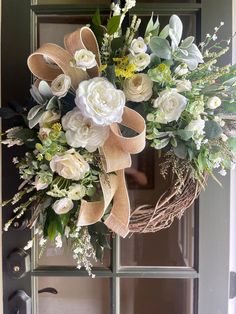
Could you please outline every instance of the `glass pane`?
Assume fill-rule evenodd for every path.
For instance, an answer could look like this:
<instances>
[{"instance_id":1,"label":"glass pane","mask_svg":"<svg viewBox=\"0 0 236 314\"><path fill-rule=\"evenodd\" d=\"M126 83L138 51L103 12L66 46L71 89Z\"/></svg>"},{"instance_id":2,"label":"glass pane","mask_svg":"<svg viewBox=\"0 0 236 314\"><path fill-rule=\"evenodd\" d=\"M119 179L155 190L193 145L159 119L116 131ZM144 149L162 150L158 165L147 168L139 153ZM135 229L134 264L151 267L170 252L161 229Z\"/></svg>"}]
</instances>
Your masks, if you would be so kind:
<instances>
[{"instance_id":1,"label":"glass pane","mask_svg":"<svg viewBox=\"0 0 236 314\"><path fill-rule=\"evenodd\" d=\"M142 234L135 234L128 238L119 240L121 241L120 264L123 266L179 266L194 267L194 211L192 207L185 213L181 220L176 220L170 228L162 230L156 233Z\"/></svg>"},{"instance_id":2,"label":"glass pane","mask_svg":"<svg viewBox=\"0 0 236 314\"><path fill-rule=\"evenodd\" d=\"M193 309L194 297L193 293L194 289L194 284L193 280L187 279L120 279L121 287L120 302L121 314L141 314L145 313L152 314L192 314L194 313Z\"/></svg>"},{"instance_id":3,"label":"glass pane","mask_svg":"<svg viewBox=\"0 0 236 314\"><path fill-rule=\"evenodd\" d=\"M110 279L93 278L57 277L40 277L35 281L38 281L38 288L39 292L38 297L38 309L37 314L63 314L67 313L72 314L84 313L103 314L110 314ZM47 288L56 288L57 294L45 292L40 291L40 290Z\"/></svg>"},{"instance_id":4,"label":"glass pane","mask_svg":"<svg viewBox=\"0 0 236 314\"><path fill-rule=\"evenodd\" d=\"M32 0L33 2L33 4L66 4L66 5L73 4L93 4L95 5L108 4L109 6L110 2L111 1L106 0Z\"/></svg>"},{"instance_id":5,"label":"glass pane","mask_svg":"<svg viewBox=\"0 0 236 314\"><path fill-rule=\"evenodd\" d=\"M36 253L35 256L36 260L35 263L36 267L41 266L76 266L76 260L73 259L73 254L70 245L66 243L64 243L62 248L55 248L55 246L49 243L48 243L46 247L43 250L41 255L39 246L35 248ZM102 264L100 261L93 261L92 263L94 267L102 267L100 268L106 267L110 267L111 263L111 250L107 249L104 252L104 256Z\"/></svg>"}]
</instances>

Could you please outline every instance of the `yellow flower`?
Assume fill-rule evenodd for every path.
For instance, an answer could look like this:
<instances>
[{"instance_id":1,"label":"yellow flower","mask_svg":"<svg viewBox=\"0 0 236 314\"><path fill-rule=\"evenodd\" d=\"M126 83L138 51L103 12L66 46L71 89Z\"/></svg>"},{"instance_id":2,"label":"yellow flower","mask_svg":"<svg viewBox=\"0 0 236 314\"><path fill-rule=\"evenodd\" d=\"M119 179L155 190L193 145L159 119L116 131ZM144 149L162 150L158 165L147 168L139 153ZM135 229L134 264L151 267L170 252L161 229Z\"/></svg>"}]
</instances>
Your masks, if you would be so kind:
<instances>
[{"instance_id":1,"label":"yellow flower","mask_svg":"<svg viewBox=\"0 0 236 314\"><path fill-rule=\"evenodd\" d=\"M129 64L129 60L128 56L124 56L126 57L118 58L113 58L113 61L118 63L117 64L115 67L115 73L117 77L131 78L133 77L135 73L136 67L134 64L130 63Z\"/></svg>"},{"instance_id":2,"label":"yellow flower","mask_svg":"<svg viewBox=\"0 0 236 314\"><path fill-rule=\"evenodd\" d=\"M102 72L107 68L107 64L102 64L99 68L99 72L101 73Z\"/></svg>"},{"instance_id":3,"label":"yellow flower","mask_svg":"<svg viewBox=\"0 0 236 314\"><path fill-rule=\"evenodd\" d=\"M56 132L60 132L62 128L62 127L60 123L55 123L52 125L52 129Z\"/></svg>"}]
</instances>

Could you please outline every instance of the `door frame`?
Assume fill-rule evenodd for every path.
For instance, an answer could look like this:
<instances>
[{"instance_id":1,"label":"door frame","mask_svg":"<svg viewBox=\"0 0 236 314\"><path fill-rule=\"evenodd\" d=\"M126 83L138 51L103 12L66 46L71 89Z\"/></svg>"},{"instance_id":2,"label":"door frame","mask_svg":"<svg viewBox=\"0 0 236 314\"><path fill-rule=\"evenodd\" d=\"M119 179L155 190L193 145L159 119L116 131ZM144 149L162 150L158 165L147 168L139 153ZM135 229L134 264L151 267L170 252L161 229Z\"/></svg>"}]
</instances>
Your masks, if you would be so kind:
<instances>
[{"instance_id":1,"label":"door frame","mask_svg":"<svg viewBox=\"0 0 236 314\"><path fill-rule=\"evenodd\" d=\"M199 254L200 258L199 267L199 295L198 310L199 314L220 313L228 313L228 308L229 286L230 285L229 276L229 269L230 239L229 235L230 231L230 217L232 190L232 181L235 173L231 172L224 178L220 180L225 188L220 188L216 183L209 179L207 190L201 194L200 198L199 233ZM226 37L236 29L236 17L233 21L233 12L235 12L236 0L219 0L220 3L217 3L217 10L215 10L216 0L202 0L201 23L202 35L215 27L222 19L225 23L221 37ZM2 277L2 261L1 259L0 272L0 310L3 314ZM226 56L229 62L233 60L233 51ZM6 22L3 14L3 22L1 18L1 24L3 24L3 33L5 32ZM0 231L0 246L2 242L2 234ZM12 3L18 0L4 0ZM23 5L29 1L23 0L21 5ZM208 248L214 248L213 253ZM1 87L6 86L2 81ZM1 14L2 1L0 0L1 7L0 12ZM184 9L189 7L183 4ZM0 223L3 216L0 214ZM209 221L212 222L209 229ZM235 48L236 43L234 40Z\"/></svg>"}]
</instances>

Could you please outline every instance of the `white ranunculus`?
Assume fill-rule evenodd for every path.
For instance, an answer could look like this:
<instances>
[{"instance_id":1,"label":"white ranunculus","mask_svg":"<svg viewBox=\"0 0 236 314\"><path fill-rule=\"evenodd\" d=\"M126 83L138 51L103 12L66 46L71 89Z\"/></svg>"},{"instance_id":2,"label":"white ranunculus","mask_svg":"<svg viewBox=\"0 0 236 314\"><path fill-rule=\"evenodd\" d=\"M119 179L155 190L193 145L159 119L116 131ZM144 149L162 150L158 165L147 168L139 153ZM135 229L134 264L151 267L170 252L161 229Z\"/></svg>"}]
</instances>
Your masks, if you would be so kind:
<instances>
[{"instance_id":1,"label":"white ranunculus","mask_svg":"<svg viewBox=\"0 0 236 314\"><path fill-rule=\"evenodd\" d=\"M68 197L73 200L78 200L82 199L85 195L86 194L86 190L85 187L79 184L75 184L75 185L70 186L68 194Z\"/></svg>"},{"instance_id":2,"label":"white ranunculus","mask_svg":"<svg viewBox=\"0 0 236 314\"><path fill-rule=\"evenodd\" d=\"M35 180L33 184L35 187L37 191L45 189L48 187L48 183L46 183L42 182L39 176L36 176Z\"/></svg>"},{"instance_id":3,"label":"white ranunculus","mask_svg":"<svg viewBox=\"0 0 236 314\"><path fill-rule=\"evenodd\" d=\"M84 70L92 68L97 65L96 59L94 53L86 49L81 49L77 51L76 51L74 55L74 58L76 63L76 67L78 67Z\"/></svg>"},{"instance_id":4,"label":"white ranunculus","mask_svg":"<svg viewBox=\"0 0 236 314\"><path fill-rule=\"evenodd\" d=\"M208 108L213 110L217 108L221 105L221 99L219 97L215 96L210 98L209 98L207 102L207 106Z\"/></svg>"},{"instance_id":5,"label":"white ranunculus","mask_svg":"<svg viewBox=\"0 0 236 314\"><path fill-rule=\"evenodd\" d=\"M202 119L200 118L196 120L192 120L185 128L186 131L190 131L195 133L196 134L200 135L204 133L205 121Z\"/></svg>"},{"instance_id":6,"label":"white ranunculus","mask_svg":"<svg viewBox=\"0 0 236 314\"><path fill-rule=\"evenodd\" d=\"M191 91L192 87L192 85L190 81L188 80L178 80L176 86L176 88L177 92L181 93L182 92Z\"/></svg>"},{"instance_id":7,"label":"white ranunculus","mask_svg":"<svg viewBox=\"0 0 236 314\"><path fill-rule=\"evenodd\" d=\"M58 97L59 98L65 97L68 92L71 86L71 80L69 76L64 74L62 74L57 77L57 78L53 80L51 84L51 88L53 95Z\"/></svg>"},{"instance_id":8,"label":"white ranunculus","mask_svg":"<svg viewBox=\"0 0 236 314\"><path fill-rule=\"evenodd\" d=\"M147 46L144 41L145 40L141 37L136 38L138 39L133 39L132 41L129 49L132 54L134 55L140 53L145 53L147 50Z\"/></svg>"},{"instance_id":9,"label":"white ranunculus","mask_svg":"<svg viewBox=\"0 0 236 314\"><path fill-rule=\"evenodd\" d=\"M157 120L157 122L161 123L166 124L172 121L177 121L184 110L188 101L187 98L173 90L166 90L162 92L161 92L159 97L154 101L154 103L153 107L158 109L159 110L159 114Z\"/></svg>"},{"instance_id":10,"label":"white ranunculus","mask_svg":"<svg viewBox=\"0 0 236 314\"><path fill-rule=\"evenodd\" d=\"M79 86L76 92L76 97L75 102L77 106L85 117L92 120L95 124L100 125L109 125L114 122L121 122L124 108L125 104L125 97L124 92L115 88L107 79L101 77L97 77L89 80L83 81L79 84Z\"/></svg>"},{"instance_id":11,"label":"white ranunculus","mask_svg":"<svg viewBox=\"0 0 236 314\"><path fill-rule=\"evenodd\" d=\"M149 78L147 74L137 74L132 77L133 78L127 79L125 80L123 88L124 88L124 92L127 99L136 102L140 102L149 100L151 97L153 92L152 87L153 89L153 81Z\"/></svg>"},{"instance_id":12,"label":"white ranunculus","mask_svg":"<svg viewBox=\"0 0 236 314\"><path fill-rule=\"evenodd\" d=\"M67 142L70 146L75 148L82 147L86 148L90 152L94 152L97 148L102 146L108 137L109 133L109 126L102 126L96 125L90 120L86 118L82 115L80 110L77 107L70 111L62 118L62 124L63 128L66 132L66 136Z\"/></svg>"},{"instance_id":13,"label":"white ranunculus","mask_svg":"<svg viewBox=\"0 0 236 314\"><path fill-rule=\"evenodd\" d=\"M150 55L149 55L146 53L139 53L135 55L130 54L129 57L129 61L136 66L136 71L139 72L144 70L149 64L151 60Z\"/></svg>"},{"instance_id":14,"label":"white ranunculus","mask_svg":"<svg viewBox=\"0 0 236 314\"><path fill-rule=\"evenodd\" d=\"M52 207L55 212L55 213L59 215L68 213L74 206L73 201L69 198L65 197L58 200L52 205Z\"/></svg>"},{"instance_id":15,"label":"white ranunculus","mask_svg":"<svg viewBox=\"0 0 236 314\"><path fill-rule=\"evenodd\" d=\"M136 0L126 0L125 3L124 9L126 10L130 10L132 8L136 6Z\"/></svg>"},{"instance_id":16,"label":"white ranunculus","mask_svg":"<svg viewBox=\"0 0 236 314\"><path fill-rule=\"evenodd\" d=\"M188 68L186 64L182 65L177 66L177 67L174 72L179 76L182 76L188 73L189 72Z\"/></svg>"},{"instance_id":17,"label":"white ranunculus","mask_svg":"<svg viewBox=\"0 0 236 314\"><path fill-rule=\"evenodd\" d=\"M76 181L82 179L89 170L89 165L79 153L75 152L72 150L73 151L68 151L66 152L62 155L55 155L50 162L50 167L52 171L57 173L64 178Z\"/></svg>"},{"instance_id":18,"label":"white ranunculus","mask_svg":"<svg viewBox=\"0 0 236 314\"><path fill-rule=\"evenodd\" d=\"M60 113L57 112L53 110L48 110L44 112L40 119L39 124L40 128L45 128L55 123L59 120L61 116Z\"/></svg>"}]
</instances>

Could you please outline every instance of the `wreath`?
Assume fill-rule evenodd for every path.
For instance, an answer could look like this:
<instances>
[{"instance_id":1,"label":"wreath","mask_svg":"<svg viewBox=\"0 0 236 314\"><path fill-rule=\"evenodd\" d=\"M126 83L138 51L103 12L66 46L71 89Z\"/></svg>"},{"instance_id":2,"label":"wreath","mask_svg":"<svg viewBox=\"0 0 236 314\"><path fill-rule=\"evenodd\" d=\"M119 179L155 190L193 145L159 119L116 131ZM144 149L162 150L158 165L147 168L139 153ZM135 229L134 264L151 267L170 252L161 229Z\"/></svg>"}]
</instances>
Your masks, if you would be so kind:
<instances>
[{"instance_id":1,"label":"wreath","mask_svg":"<svg viewBox=\"0 0 236 314\"><path fill-rule=\"evenodd\" d=\"M161 30L158 18L151 17L142 37L138 35L141 21L137 16L133 17L130 25L122 35L122 24L128 11L135 5L135 1L127 0L123 8L118 4L112 4L111 13L106 26L102 25L99 10L93 16L90 27L83 27L65 37L65 48L49 43L42 46L28 57L28 66L35 79L30 90L31 101L23 107L14 103L0 110L1 118L20 118L16 125L3 133L2 144L26 146L24 158L14 157L13 161L19 172L22 182L17 193L2 205L13 207L14 215L4 226L6 232L14 221L21 218L28 211L32 212L27 226L32 229L32 238L24 248L30 249L36 239L43 251L49 241L54 242L56 247L61 247L69 242L78 268L84 267L92 275L92 258L102 259L104 248L109 248L109 234L113 232L124 237L130 232L154 232L170 226L176 216L180 218L184 212L194 201L206 184L207 177L211 175L218 181L214 173L217 168L223 176L233 163L236 141L234 137L235 89L236 79L234 66L217 67L216 62L229 49L230 39L217 43L217 34L223 22L197 47L192 36L182 40L183 24L177 15L171 16L169 24ZM141 153L146 143L161 154L160 165L162 177L170 176L171 180L170 188L153 204L142 205L131 212L124 171L131 166L131 154Z\"/></svg>"}]
</instances>

